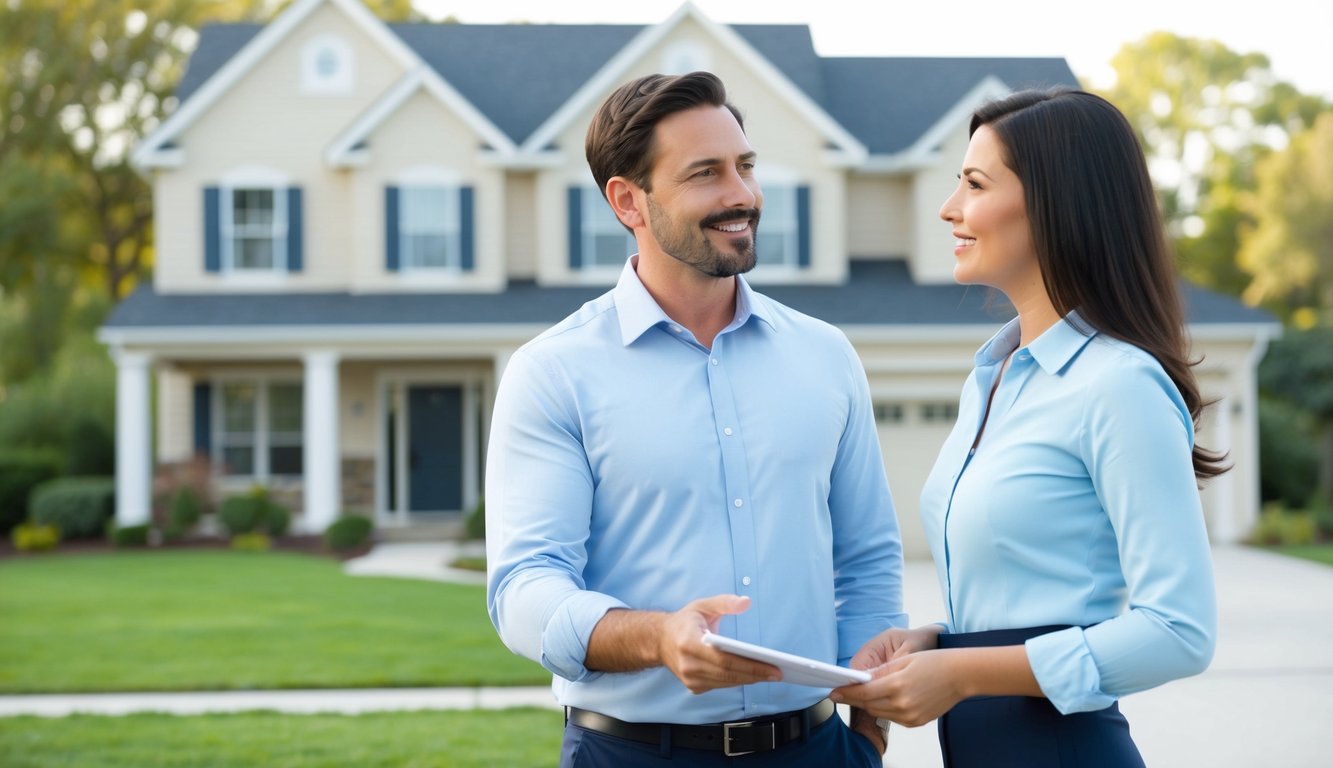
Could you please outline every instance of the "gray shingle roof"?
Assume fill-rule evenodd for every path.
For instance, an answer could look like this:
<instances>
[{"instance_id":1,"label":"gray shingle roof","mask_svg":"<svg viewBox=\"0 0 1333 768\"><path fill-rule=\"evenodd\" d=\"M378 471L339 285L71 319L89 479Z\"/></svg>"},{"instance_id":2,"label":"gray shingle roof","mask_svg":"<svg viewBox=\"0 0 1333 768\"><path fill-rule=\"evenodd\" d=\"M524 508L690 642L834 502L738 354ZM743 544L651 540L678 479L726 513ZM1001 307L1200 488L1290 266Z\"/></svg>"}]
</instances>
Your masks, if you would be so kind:
<instances>
[{"instance_id":1,"label":"gray shingle roof","mask_svg":"<svg viewBox=\"0 0 1333 768\"><path fill-rule=\"evenodd\" d=\"M987 75L995 75L1014 88L1030 85L1079 85L1064 59L1051 58L821 58L817 54L807 25L732 25L734 30L816 103L875 153L895 152L910 145ZM516 143L524 141L624 46L645 29L643 25L461 24L391 24L390 29ZM206 25L175 94L183 102L263 28L254 24ZM744 109L744 97L737 95L734 100Z\"/></svg>"},{"instance_id":2,"label":"gray shingle roof","mask_svg":"<svg viewBox=\"0 0 1333 768\"><path fill-rule=\"evenodd\" d=\"M514 281L499 294L439 293L350 294L346 293L230 294L160 294L145 283L116 307L105 324L106 329L263 326L375 326L503 324L553 324L605 291L606 287L538 287L531 281ZM983 288L954 285L919 285L913 282L904 261L852 261L849 279L845 286L779 285L758 287L759 291L793 308L840 326L998 324L1014 314L1003 296ZM1274 323L1269 314L1242 305L1232 299L1187 284L1184 288L1192 324Z\"/></svg>"},{"instance_id":3,"label":"gray shingle roof","mask_svg":"<svg viewBox=\"0 0 1333 768\"><path fill-rule=\"evenodd\" d=\"M891 154L908 148L987 76L995 76L1014 90L1029 87L1080 86L1065 60L1056 58L829 58L822 61L825 98L822 104L831 116L865 144L872 154Z\"/></svg>"}]
</instances>

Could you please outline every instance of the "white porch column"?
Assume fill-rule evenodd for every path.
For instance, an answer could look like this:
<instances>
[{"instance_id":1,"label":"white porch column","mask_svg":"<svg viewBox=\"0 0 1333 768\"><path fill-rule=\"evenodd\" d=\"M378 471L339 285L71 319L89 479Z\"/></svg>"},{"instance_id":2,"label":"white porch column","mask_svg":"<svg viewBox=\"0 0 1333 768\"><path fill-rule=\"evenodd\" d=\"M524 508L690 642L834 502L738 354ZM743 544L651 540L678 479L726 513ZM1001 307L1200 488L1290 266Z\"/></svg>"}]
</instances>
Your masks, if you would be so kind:
<instances>
[{"instance_id":1,"label":"white porch column","mask_svg":"<svg viewBox=\"0 0 1333 768\"><path fill-rule=\"evenodd\" d=\"M120 527L145 524L150 520L152 462L151 447L150 381L151 356L145 353L116 350L113 354L117 370L116 403L116 524Z\"/></svg>"},{"instance_id":2,"label":"white porch column","mask_svg":"<svg viewBox=\"0 0 1333 768\"><path fill-rule=\"evenodd\" d=\"M321 533L340 515L341 507L339 427L338 353L330 351L312 351L304 355L304 511L301 528L309 533Z\"/></svg>"}]
</instances>

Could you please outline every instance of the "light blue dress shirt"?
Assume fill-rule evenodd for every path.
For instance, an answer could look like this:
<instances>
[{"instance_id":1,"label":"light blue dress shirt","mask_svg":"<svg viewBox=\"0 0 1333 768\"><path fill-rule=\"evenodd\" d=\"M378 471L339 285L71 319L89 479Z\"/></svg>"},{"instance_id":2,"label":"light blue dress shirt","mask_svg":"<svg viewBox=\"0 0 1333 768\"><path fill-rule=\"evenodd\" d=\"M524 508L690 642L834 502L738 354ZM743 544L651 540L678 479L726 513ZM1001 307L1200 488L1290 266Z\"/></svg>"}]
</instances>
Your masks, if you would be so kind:
<instances>
[{"instance_id":1,"label":"light blue dress shirt","mask_svg":"<svg viewBox=\"0 0 1333 768\"><path fill-rule=\"evenodd\" d=\"M1154 358L1138 348L1091 330L1073 313L1020 350L1018 320L1009 323L979 350L961 397L958 419L923 490L921 512L947 608L949 632L968 632L1058 624L1075 626L1027 641L1026 653L1041 689L1061 713L1104 709L1121 696L1203 671L1212 657L1216 632L1216 610L1211 558L1191 457L1193 421L1176 387ZM1014 355L996 390L977 450L971 452L996 375L1012 350Z\"/></svg>"},{"instance_id":2,"label":"light blue dress shirt","mask_svg":"<svg viewBox=\"0 0 1333 768\"><path fill-rule=\"evenodd\" d=\"M697 599L730 592L752 598L747 612L721 620L721 634L829 662L846 662L868 639L889 626L906 626L901 600L901 547L863 368L842 332L755 293L738 277L736 316L707 349L665 315L638 279L630 259L617 285L514 353L497 392L488 455L486 485L489 613L506 646L551 670L557 702L636 722L708 723L809 707L828 691L772 682L692 694L664 666L631 673L598 673L584 667L590 632L609 609L622 608L672 612Z\"/></svg>"}]
</instances>

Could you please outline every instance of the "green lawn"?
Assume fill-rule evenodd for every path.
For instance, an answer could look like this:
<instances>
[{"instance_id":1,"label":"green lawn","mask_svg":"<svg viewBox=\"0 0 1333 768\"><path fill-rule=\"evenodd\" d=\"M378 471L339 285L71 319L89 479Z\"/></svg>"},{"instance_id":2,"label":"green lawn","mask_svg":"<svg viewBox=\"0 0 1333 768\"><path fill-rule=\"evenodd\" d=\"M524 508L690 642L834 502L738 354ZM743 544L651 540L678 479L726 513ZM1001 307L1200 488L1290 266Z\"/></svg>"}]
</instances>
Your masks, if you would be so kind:
<instances>
[{"instance_id":1,"label":"green lawn","mask_svg":"<svg viewBox=\"0 0 1333 768\"><path fill-rule=\"evenodd\" d=\"M548 685L551 676L537 665L507 652L486 617L483 587L401 579L344 576L337 561L312 555L277 552L254 553L206 550L91 554L54 554L0 559L0 693L415 686Z\"/></svg>"},{"instance_id":2,"label":"green lawn","mask_svg":"<svg viewBox=\"0 0 1333 768\"><path fill-rule=\"evenodd\" d=\"M557 711L525 709L500 711L450 711L370 714L357 716L250 713L188 717L152 714L111 717L76 716L54 719L31 717L0 718L0 765L12 768L230 768L241 766L281 766L285 768L527 768L558 765L563 716Z\"/></svg>"},{"instance_id":3,"label":"green lawn","mask_svg":"<svg viewBox=\"0 0 1333 768\"><path fill-rule=\"evenodd\" d=\"M1294 545L1272 547L1274 551L1287 555L1314 561L1333 566L1333 543L1324 543L1326 544Z\"/></svg>"}]
</instances>

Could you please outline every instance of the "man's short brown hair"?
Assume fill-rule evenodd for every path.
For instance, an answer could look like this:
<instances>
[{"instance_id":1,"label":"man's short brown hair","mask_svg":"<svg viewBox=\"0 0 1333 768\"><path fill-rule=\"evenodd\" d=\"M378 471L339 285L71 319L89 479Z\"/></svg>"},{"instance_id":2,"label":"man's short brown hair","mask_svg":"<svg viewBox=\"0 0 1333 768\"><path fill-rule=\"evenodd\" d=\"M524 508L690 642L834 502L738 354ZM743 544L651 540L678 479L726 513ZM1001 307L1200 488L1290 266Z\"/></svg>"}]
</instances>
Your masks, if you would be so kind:
<instances>
[{"instance_id":1,"label":"man's short brown hair","mask_svg":"<svg viewBox=\"0 0 1333 768\"><path fill-rule=\"evenodd\" d=\"M585 142L586 157L600 191L605 198L607 182L617 175L629 179L646 191L651 191L650 175L655 157L653 137L656 124L672 114L701 106L726 106L744 131L743 119L735 106L727 102L725 88L719 78L708 72L699 71L677 76L648 75L622 85L605 100L590 123Z\"/></svg>"}]
</instances>

